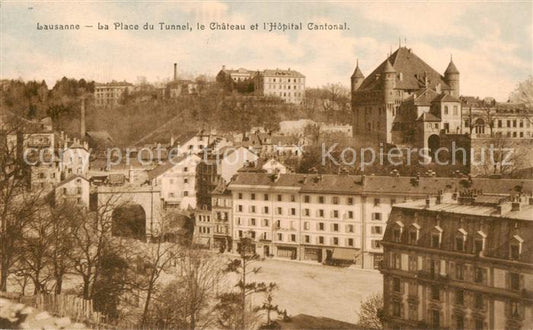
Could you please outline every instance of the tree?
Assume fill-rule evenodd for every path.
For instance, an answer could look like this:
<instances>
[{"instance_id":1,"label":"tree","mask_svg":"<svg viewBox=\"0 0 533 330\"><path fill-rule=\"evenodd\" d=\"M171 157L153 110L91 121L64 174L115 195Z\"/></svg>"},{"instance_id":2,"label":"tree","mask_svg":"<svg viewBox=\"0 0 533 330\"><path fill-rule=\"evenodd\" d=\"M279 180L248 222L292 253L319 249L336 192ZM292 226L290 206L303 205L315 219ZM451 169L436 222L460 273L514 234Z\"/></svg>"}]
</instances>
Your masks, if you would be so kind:
<instances>
[{"instance_id":1,"label":"tree","mask_svg":"<svg viewBox=\"0 0 533 330\"><path fill-rule=\"evenodd\" d=\"M223 275L220 260L208 252L192 248L184 248L179 256L175 274L177 279L169 284L155 299L150 318L151 325L161 328L184 328L191 329L212 327L215 320L212 303Z\"/></svg>"},{"instance_id":2,"label":"tree","mask_svg":"<svg viewBox=\"0 0 533 330\"><path fill-rule=\"evenodd\" d=\"M255 309L259 311L262 310L266 311L267 319L266 323L261 327L265 329L275 328L279 328L279 326L276 322L272 320L271 315L273 311L279 315L283 313L278 306L273 304L273 295L274 291L278 289L277 284L273 283L269 283L266 287L264 292L265 296L265 299L262 305Z\"/></svg>"},{"instance_id":3,"label":"tree","mask_svg":"<svg viewBox=\"0 0 533 330\"><path fill-rule=\"evenodd\" d=\"M239 258L231 260L226 267L226 272L238 274L240 278L236 285L237 291L227 292L220 294L216 308L219 314L218 323L222 328L239 329L246 329L254 327L258 320L258 309L247 304L247 297L253 294L266 291L268 287L275 285L274 283L266 284L262 282L257 282L249 281L248 277L259 272L260 267L252 267L257 258L250 238L244 237L239 241Z\"/></svg>"},{"instance_id":4,"label":"tree","mask_svg":"<svg viewBox=\"0 0 533 330\"><path fill-rule=\"evenodd\" d=\"M365 329L383 329L384 327L382 320L383 314L383 298L381 294L373 294L365 299L361 304L359 312L359 319L358 326Z\"/></svg>"},{"instance_id":5,"label":"tree","mask_svg":"<svg viewBox=\"0 0 533 330\"><path fill-rule=\"evenodd\" d=\"M533 76L529 76L527 79L519 83L515 90L511 93L510 97L510 101L514 103L518 103L523 104L527 107L528 110L533 110Z\"/></svg>"},{"instance_id":6,"label":"tree","mask_svg":"<svg viewBox=\"0 0 533 330\"><path fill-rule=\"evenodd\" d=\"M157 287L158 281L162 273L169 268L172 262L176 261L177 249L177 244L166 240L167 235L172 233L174 229L170 226L178 217L181 218L181 214L177 213L167 213L162 215L161 225L158 231L152 238L151 242L147 244L149 246L143 247L143 251L140 255L145 262L145 276L146 280L140 289L146 293L143 311L139 327L143 328L149 320L150 305L152 301L152 297L157 293Z\"/></svg>"},{"instance_id":7,"label":"tree","mask_svg":"<svg viewBox=\"0 0 533 330\"><path fill-rule=\"evenodd\" d=\"M13 268L20 257L23 235L27 222L31 217L35 211L35 205L36 198L32 194L26 193L26 182L25 171L26 167L21 156L22 152L23 134L23 121L18 117L8 112L0 114L0 212L0 291L7 291L7 279L13 271Z\"/></svg>"}]
</instances>

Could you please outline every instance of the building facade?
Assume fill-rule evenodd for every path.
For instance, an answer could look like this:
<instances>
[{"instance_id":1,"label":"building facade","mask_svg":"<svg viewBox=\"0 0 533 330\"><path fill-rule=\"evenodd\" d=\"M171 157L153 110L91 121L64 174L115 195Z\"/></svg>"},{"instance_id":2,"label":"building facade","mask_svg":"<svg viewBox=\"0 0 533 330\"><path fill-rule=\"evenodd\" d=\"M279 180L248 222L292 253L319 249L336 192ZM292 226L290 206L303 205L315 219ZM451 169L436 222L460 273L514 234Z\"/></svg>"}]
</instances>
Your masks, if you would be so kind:
<instances>
[{"instance_id":1,"label":"building facade","mask_svg":"<svg viewBox=\"0 0 533 330\"><path fill-rule=\"evenodd\" d=\"M94 99L95 97L95 106L102 107L111 107L119 105L122 101L125 94L132 90L133 86L131 83L125 82L117 82L112 82L103 84L99 83L95 84Z\"/></svg>"},{"instance_id":2,"label":"building facade","mask_svg":"<svg viewBox=\"0 0 533 330\"><path fill-rule=\"evenodd\" d=\"M533 188L533 180L472 179L423 177L366 176L302 174L272 174L253 172L240 172L229 185L233 200L233 223L232 238L235 246L241 237L251 237L254 241L256 252L261 255L303 260L314 260L320 262L335 262L337 253L347 257L359 267L377 270L384 254L381 242L391 210L395 204L426 198L428 194L434 196L441 190L453 191L462 189L465 185L488 192L502 193L517 189L531 192Z\"/></svg>"},{"instance_id":3,"label":"building facade","mask_svg":"<svg viewBox=\"0 0 533 330\"><path fill-rule=\"evenodd\" d=\"M305 76L299 72L289 69L287 70L282 70L278 69L274 70L264 70L257 73L254 82L254 89L257 95L266 96L273 96L278 97L288 103L301 104L305 98Z\"/></svg>"},{"instance_id":4,"label":"building facade","mask_svg":"<svg viewBox=\"0 0 533 330\"><path fill-rule=\"evenodd\" d=\"M384 260L381 270L384 280L384 309L385 327L393 329L420 328L445 329L531 329L533 325L533 199L530 194L483 194L478 190L469 190L461 193L447 194L394 206L383 238Z\"/></svg>"}]
</instances>

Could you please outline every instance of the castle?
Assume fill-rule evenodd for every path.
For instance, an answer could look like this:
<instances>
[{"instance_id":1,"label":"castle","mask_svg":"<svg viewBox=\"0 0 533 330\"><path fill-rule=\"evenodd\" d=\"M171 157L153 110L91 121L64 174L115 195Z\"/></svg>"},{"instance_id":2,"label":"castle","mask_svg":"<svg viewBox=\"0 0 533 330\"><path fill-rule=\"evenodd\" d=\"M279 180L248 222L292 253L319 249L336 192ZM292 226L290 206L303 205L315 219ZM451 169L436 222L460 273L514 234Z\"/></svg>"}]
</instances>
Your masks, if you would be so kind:
<instances>
[{"instance_id":1,"label":"castle","mask_svg":"<svg viewBox=\"0 0 533 330\"><path fill-rule=\"evenodd\" d=\"M365 77L357 64L351 79L352 109L354 113L353 131L355 136L365 136L379 142L397 145L412 145L431 149L439 146L443 137L462 133L460 90L460 73L451 59L449 64L443 76L427 64L409 49L401 46L378 66L369 76Z\"/></svg>"}]
</instances>

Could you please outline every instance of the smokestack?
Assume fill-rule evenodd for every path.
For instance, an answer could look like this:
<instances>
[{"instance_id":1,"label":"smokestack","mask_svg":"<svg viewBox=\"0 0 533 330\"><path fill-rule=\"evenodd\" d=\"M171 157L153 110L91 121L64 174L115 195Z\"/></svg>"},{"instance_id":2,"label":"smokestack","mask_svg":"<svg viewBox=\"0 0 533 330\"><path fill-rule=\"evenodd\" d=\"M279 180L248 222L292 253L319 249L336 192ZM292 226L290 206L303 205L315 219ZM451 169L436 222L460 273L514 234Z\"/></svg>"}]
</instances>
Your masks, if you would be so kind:
<instances>
[{"instance_id":1,"label":"smokestack","mask_svg":"<svg viewBox=\"0 0 533 330\"><path fill-rule=\"evenodd\" d=\"M177 81L177 63L174 63L174 81Z\"/></svg>"},{"instance_id":2,"label":"smokestack","mask_svg":"<svg viewBox=\"0 0 533 330\"><path fill-rule=\"evenodd\" d=\"M80 123L80 134L82 141L85 137L86 132L85 119L85 98L84 96L81 100L81 104Z\"/></svg>"}]
</instances>

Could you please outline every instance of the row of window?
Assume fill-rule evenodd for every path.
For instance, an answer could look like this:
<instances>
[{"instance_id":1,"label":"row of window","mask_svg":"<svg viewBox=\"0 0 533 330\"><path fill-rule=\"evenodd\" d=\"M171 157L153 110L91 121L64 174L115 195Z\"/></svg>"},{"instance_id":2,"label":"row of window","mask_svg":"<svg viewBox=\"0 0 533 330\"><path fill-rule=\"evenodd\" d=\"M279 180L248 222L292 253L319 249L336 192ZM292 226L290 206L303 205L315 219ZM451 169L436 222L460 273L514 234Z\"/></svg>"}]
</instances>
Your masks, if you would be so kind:
<instances>
[{"instance_id":1,"label":"row of window","mask_svg":"<svg viewBox=\"0 0 533 330\"><path fill-rule=\"evenodd\" d=\"M405 234L407 236L406 243L414 245L418 244L420 236L420 231L421 227L416 223L411 224L410 228L404 234L404 226L401 221L397 221L393 224L392 233L392 241L400 243ZM454 237L453 244L454 250L460 252L467 252L467 240L470 235L462 227L456 230ZM477 231L473 236L472 253L476 255L482 255L485 249L485 244L487 235L482 231ZM510 241L509 250L509 258L514 259L519 259L521 253L523 240L519 235L514 235ZM443 229L438 225L431 228L430 247L438 249L442 248Z\"/></svg>"},{"instance_id":2,"label":"row of window","mask_svg":"<svg viewBox=\"0 0 533 330\"><path fill-rule=\"evenodd\" d=\"M270 236L267 232L263 232L257 235L255 231L251 231L245 232L241 230L237 230L237 237L242 238L245 234L253 239L270 240ZM315 244L326 245L326 237L321 236L302 235L302 243L309 244ZM295 234L278 233L275 235L276 241L283 242L290 242L297 243L297 235ZM342 238L336 237L329 237L329 245L339 246ZM350 247L354 246L354 238L344 238L344 246Z\"/></svg>"}]
</instances>

